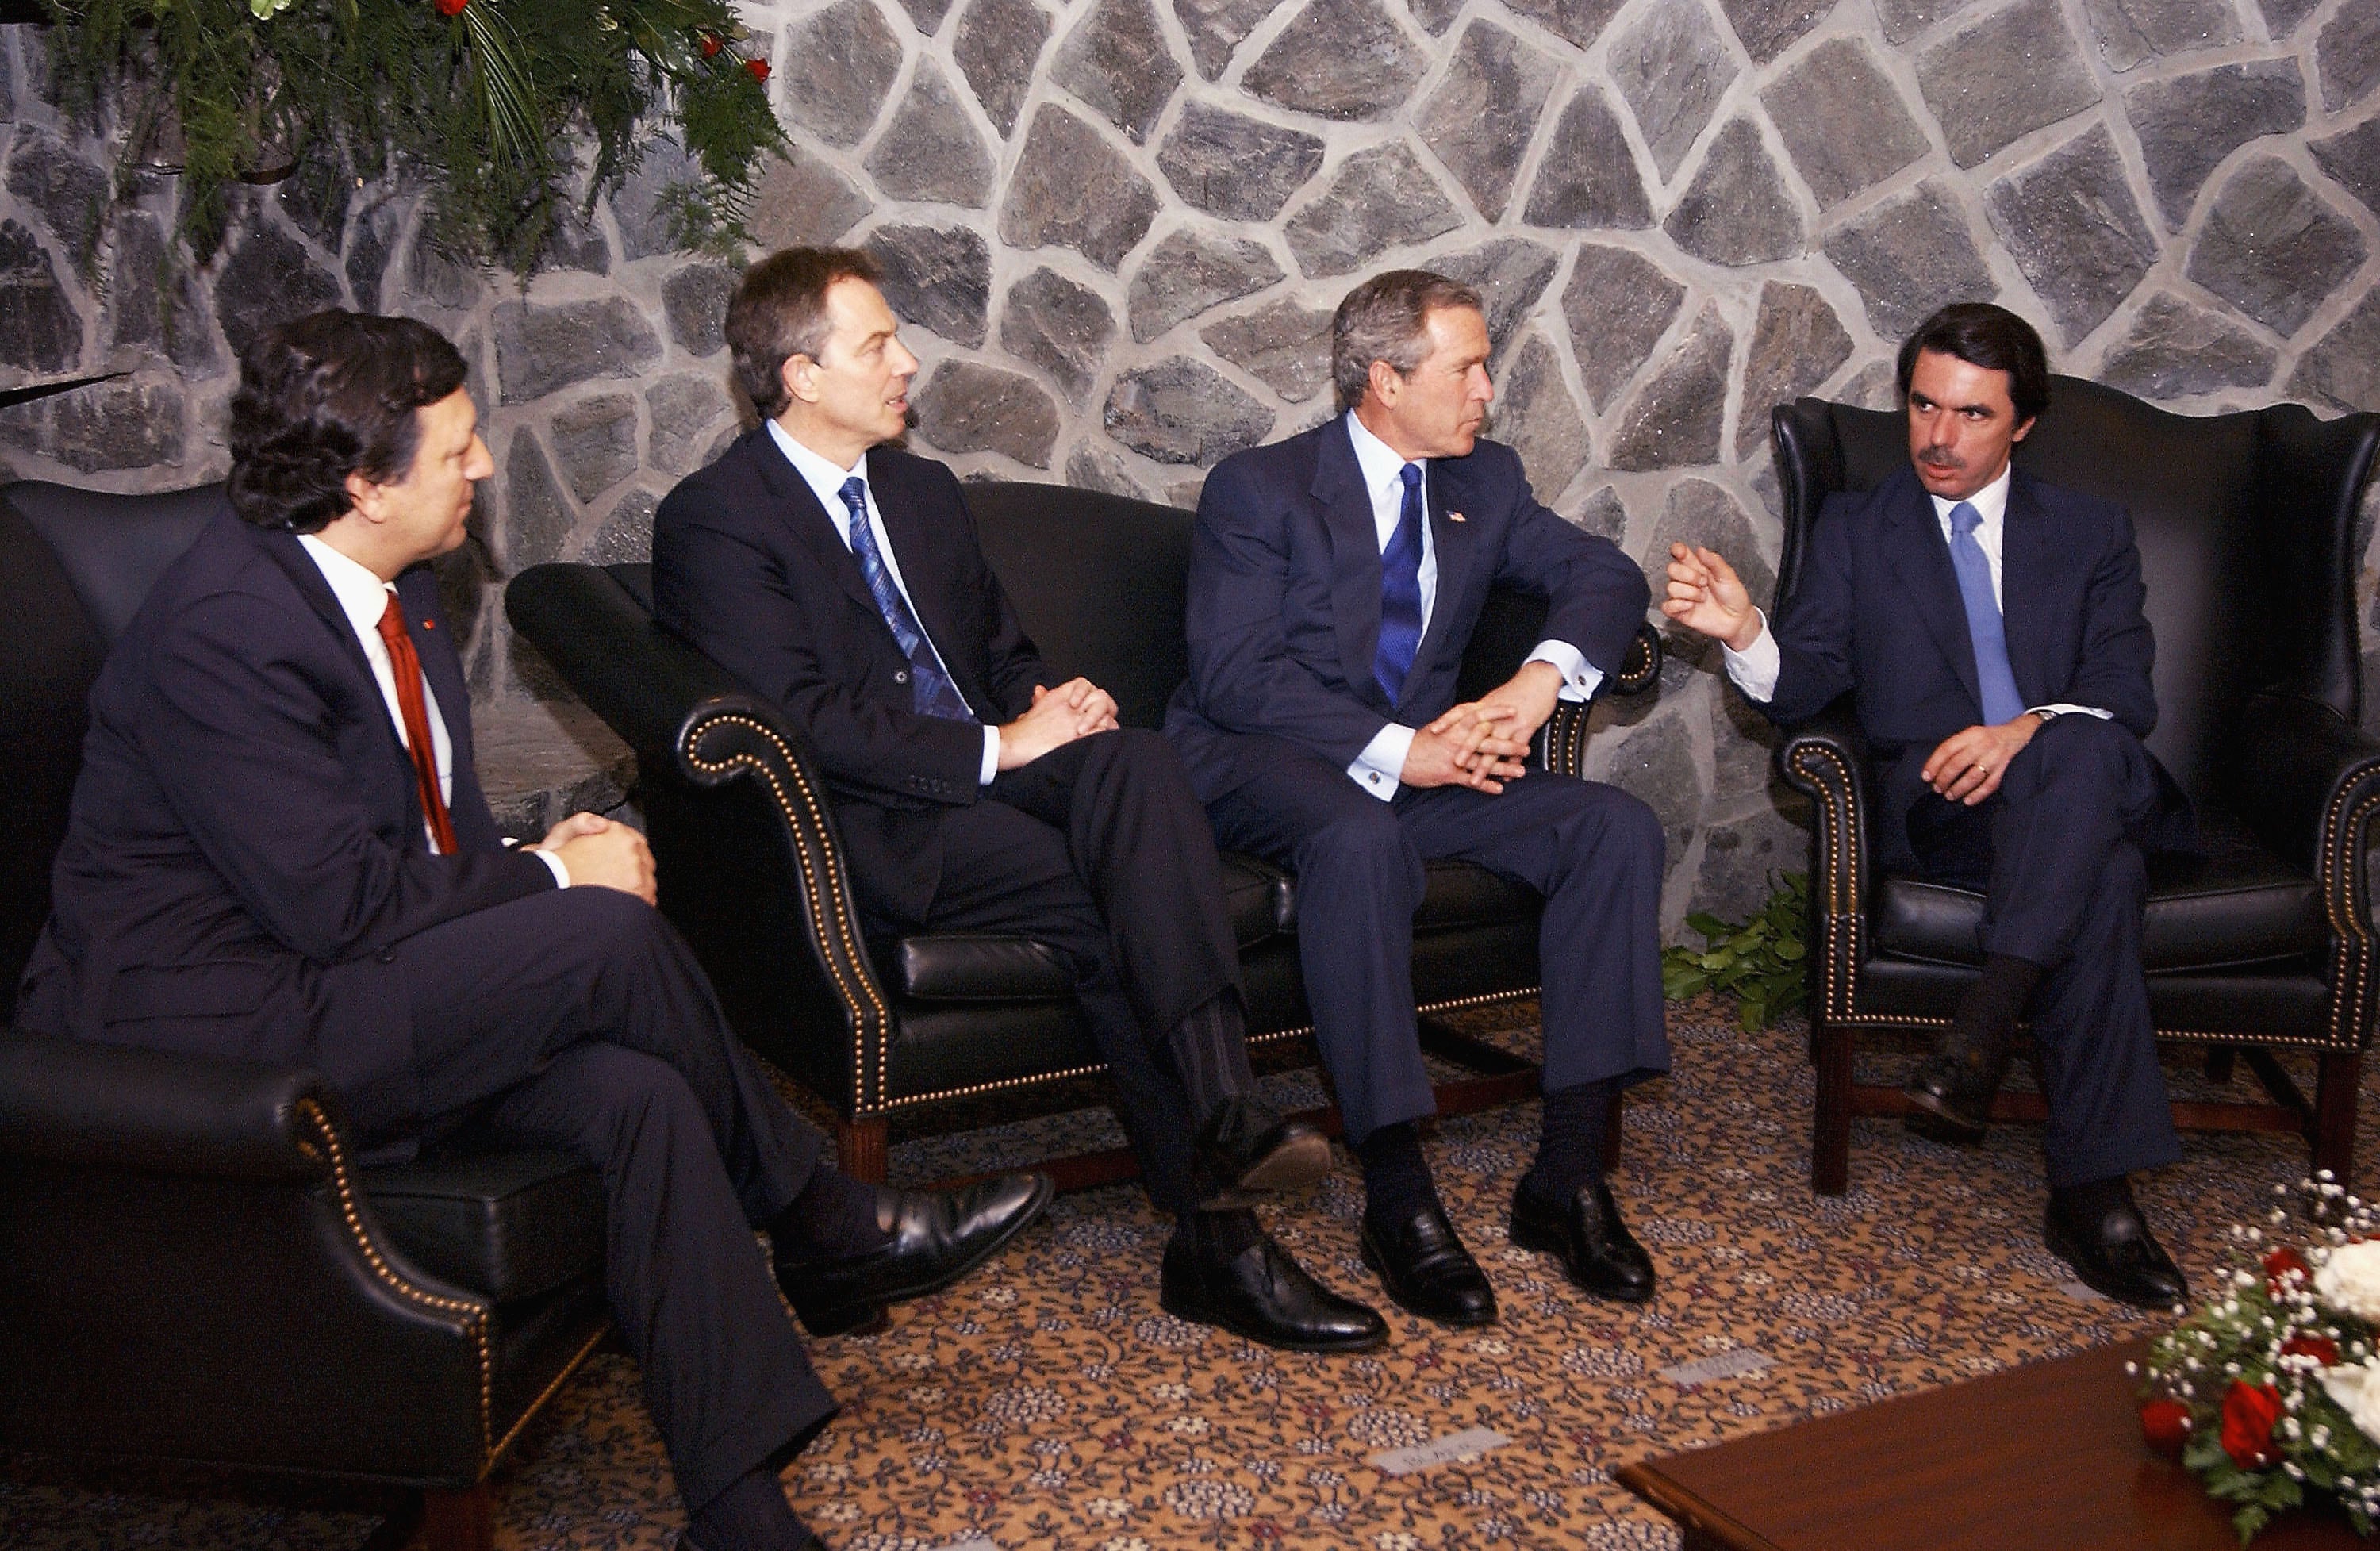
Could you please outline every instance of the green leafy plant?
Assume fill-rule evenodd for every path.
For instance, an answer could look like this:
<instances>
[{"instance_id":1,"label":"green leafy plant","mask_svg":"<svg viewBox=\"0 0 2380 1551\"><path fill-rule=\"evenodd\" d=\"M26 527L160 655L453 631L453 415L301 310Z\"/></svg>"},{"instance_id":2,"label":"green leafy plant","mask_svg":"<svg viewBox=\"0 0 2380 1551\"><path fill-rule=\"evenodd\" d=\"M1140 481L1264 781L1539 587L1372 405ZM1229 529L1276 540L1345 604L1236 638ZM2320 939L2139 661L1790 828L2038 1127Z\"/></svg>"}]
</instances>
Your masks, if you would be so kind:
<instances>
[{"instance_id":1,"label":"green leafy plant","mask_svg":"<svg viewBox=\"0 0 2380 1551\"><path fill-rule=\"evenodd\" d=\"M767 59L743 56L745 31L726 0L51 0L53 61L69 109L118 139L118 188L142 165L177 165L184 180L179 235L202 261L221 243L231 184L326 158L368 179L395 171L427 187L434 238L449 254L528 272L552 240L581 173L577 148L592 140L581 206L620 187L656 132L682 142L695 171L662 196L684 246L721 246L739 236L762 156L785 141L766 94Z\"/></svg>"},{"instance_id":2,"label":"green leafy plant","mask_svg":"<svg viewBox=\"0 0 2380 1551\"><path fill-rule=\"evenodd\" d=\"M1690 914L1685 924L1704 939L1701 949L1675 945L1663 952L1664 994L1679 1001L1708 990L1738 999L1740 1025L1748 1032L1760 1029L1803 1002L1806 988L1804 969L1808 878L1806 873L1791 872L1774 876L1773 891L1767 903L1745 923L1729 923L1706 913Z\"/></svg>"}]
</instances>

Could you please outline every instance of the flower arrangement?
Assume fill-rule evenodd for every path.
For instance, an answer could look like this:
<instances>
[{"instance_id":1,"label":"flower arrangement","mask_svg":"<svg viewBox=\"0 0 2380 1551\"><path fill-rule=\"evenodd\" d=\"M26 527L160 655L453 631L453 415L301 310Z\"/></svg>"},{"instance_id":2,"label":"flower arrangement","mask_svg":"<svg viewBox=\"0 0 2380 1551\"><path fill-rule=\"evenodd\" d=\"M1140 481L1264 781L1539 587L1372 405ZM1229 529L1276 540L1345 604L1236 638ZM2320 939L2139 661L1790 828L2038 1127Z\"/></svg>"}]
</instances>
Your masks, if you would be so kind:
<instances>
[{"instance_id":1,"label":"flower arrangement","mask_svg":"<svg viewBox=\"0 0 2380 1551\"><path fill-rule=\"evenodd\" d=\"M2289 1187L2278 1187L2268 1227L2237 1226L2230 1231L2250 1263L2228 1274L2219 1291L2155 1345L2144 1368L2141 1424L2147 1441L2196 1472L2213 1496L2235 1506L2233 1523L2245 1545L2277 1513L2322 1494L2336 1501L2359 1533L2369 1537L2380 1522L2380 1210L2344 1191L2325 1170L2296 1187L2310 1225L2302 1246L2279 1236L2290 1220Z\"/></svg>"},{"instance_id":2,"label":"flower arrangement","mask_svg":"<svg viewBox=\"0 0 2380 1551\"><path fill-rule=\"evenodd\" d=\"M528 272L552 239L578 174L576 135L591 136L594 148L582 205L621 185L656 128L682 141L698 172L665 195L680 242L710 246L738 236L761 157L785 139L766 95L768 60L741 54L747 35L725 0L51 0L53 61L69 109L119 137L118 189L140 164L176 164L185 179L179 234L202 260L221 242L230 184L318 155L344 156L363 178L397 170L428 185L434 236L451 254Z\"/></svg>"}]
</instances>

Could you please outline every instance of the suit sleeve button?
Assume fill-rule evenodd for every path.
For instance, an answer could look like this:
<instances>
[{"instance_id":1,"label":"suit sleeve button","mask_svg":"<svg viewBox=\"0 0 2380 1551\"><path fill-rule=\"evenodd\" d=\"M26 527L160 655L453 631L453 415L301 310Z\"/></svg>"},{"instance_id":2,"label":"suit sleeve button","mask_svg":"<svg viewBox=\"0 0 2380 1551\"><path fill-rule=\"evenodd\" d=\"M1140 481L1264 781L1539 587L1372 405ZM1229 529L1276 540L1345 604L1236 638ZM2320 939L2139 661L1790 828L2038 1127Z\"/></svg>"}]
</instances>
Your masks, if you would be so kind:
<instances>
[{"instance_id":1,"label":"suit sleeve button","mask_svg":"<svg viewBox=\"0 0 2380 1551\"><path fill-rule=\"evenodd\" d=\"M375 956L378 962L383 964L393 963L396 956L396 951L393 945L384 946L378 951Z\"/></svg>"}]
</instances>

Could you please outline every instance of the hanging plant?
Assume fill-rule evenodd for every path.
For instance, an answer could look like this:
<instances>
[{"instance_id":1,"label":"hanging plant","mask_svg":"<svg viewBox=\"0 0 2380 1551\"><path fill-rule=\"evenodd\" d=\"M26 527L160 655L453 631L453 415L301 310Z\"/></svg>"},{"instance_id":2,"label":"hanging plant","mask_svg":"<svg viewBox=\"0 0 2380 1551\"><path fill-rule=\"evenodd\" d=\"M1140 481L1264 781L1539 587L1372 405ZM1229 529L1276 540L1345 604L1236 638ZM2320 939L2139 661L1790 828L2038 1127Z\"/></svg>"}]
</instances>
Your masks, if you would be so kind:
<instances>
[{"instance_id":1,"label":"hanging plant","mask_svg":"<svg viewBox=\"0 0 2380 1551\"><path fill-rule=\"evenodd\" d=\"M344 155L365 179L396 170L427 188L434 239L454 255L528 273L552 237L578 170L577 148L591 138L594 154L581 206L621 186L654 133L668 133L690 153L695 174L664 190L664 207L684 247L723 247L739 238L762 156L785 141L766 95L767 59L744 55L747 33L722 0L51 0L53 63L70 111L119 135L118 190L137 165L176 164L184 179L179 234L201 261L221 243L230 184L290 166L309 154Z\"/></svg>"}]
</instances>

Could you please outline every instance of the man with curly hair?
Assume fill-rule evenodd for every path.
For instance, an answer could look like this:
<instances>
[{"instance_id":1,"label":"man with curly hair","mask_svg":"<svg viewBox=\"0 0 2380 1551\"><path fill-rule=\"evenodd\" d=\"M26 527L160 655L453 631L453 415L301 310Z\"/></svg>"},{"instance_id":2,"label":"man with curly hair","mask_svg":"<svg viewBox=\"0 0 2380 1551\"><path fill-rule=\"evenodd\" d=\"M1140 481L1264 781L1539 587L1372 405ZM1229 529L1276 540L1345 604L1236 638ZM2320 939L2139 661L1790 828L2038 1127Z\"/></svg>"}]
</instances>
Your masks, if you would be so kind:
<instances>
[{"instance_id":1,"label":"man with curly hair","mask_svg":"<svg viewBox=\"0 0 2380 1551\"><path fill-rule=\"evenodd\" d=\"M1046 1177L1016 1174L953 1194L908 1193L861 1185L820 1159L820 1134L791 1112L738 1044L685 942L654 910L654 861L637 830L582 812L532 845L506 848L475 775L468 693L429 563L461 545L476 483L493 471L456 351L419 322L328 311L267 332L246 353L232 409L230 505L162 576L100 673L67 836L55 861L53 917L30 957L18 1020L39 1033L314 1067L336 1091L361 1146L382 1158L486 1142L562 1148L601 1170L606 1200L605 1286L703 1551L790 1551L813 1542L784 1499L776 1473L835 1413L779 1300L780 1287L815 1334L830 1334L965 1275L1030 1221L1050 1196ZM754 1251L759 1228L771 1236L776 1281Z\"/></svg>"}]
</instances>

